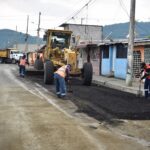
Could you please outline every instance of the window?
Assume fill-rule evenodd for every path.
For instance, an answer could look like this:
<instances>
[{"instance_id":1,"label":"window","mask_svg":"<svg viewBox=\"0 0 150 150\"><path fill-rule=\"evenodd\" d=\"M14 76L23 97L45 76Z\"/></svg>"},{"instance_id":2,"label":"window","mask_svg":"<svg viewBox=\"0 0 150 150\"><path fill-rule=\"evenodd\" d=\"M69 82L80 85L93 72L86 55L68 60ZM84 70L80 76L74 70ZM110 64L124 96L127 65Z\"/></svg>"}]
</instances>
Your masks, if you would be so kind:
<instances>
[{"instance_id":1,"label":"window","mask_svg":"<svg viewBox=\"0 0 150 150\"><path fill-rule=\"evenodd\" d=\"M103 58L109 58L109 46L104 46L103 49Z\"/></svg>"},{"instance_id":2,"label":"window","mask_svg":"<svg viewBox=\"0 0 150 150\"><path fill-rule=\"evenodd\" d=\"M75 43L76 41L74 36L72 36L72 43Z\"/></svg>"},{"instance_id":3,"label":"window","mask_svg":"<svg viewBox=\"0 0 150 150\"><path fill-rule=\"evenodd\" d=\"M144 51L144 57L145 63L150 63L150 46L148 47L149 46L145 46Z\"/></svg>"},{"instance_id":4,"label":"window","mask_svg":"<svg viewBox=\"0 0 150 150\"><path fill-rule=\"evenodd\" d=\"M120 44L118 45L117 45L116 58L127 58L127 46L123 45L124 44Z\"/></svg>"}]
</instances>

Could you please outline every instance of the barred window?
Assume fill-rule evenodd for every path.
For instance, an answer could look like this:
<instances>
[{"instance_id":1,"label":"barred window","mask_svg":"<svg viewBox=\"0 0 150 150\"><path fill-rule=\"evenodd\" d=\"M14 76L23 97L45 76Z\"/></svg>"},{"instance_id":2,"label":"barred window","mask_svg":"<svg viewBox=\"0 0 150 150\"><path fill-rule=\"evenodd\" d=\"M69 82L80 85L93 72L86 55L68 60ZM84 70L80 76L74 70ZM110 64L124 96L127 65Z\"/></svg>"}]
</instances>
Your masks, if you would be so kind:
<instances>
[{"instance_id":1,"label":"barred window","mask_svg":"<svg viewBox=\"0 0 150 150\"><path fill-rule=\"evenodd\" d=\"M127 58L127 46L123 45L124 44L120 44L118 45L117 45L116 58Z\"/></svg>"},{"instance_id":2,"label":"barred window","mask_svg":"<svg viewBox=\"0 0 150 150\"><path fill-rule=\"evenodd\" d=\"M141 54L140 50L135 50L137 51L133 51L133 77L137 77L138 78L140 76L139 71L140 73L140 68L141 58Z\"/></svg>"}]
</instances>

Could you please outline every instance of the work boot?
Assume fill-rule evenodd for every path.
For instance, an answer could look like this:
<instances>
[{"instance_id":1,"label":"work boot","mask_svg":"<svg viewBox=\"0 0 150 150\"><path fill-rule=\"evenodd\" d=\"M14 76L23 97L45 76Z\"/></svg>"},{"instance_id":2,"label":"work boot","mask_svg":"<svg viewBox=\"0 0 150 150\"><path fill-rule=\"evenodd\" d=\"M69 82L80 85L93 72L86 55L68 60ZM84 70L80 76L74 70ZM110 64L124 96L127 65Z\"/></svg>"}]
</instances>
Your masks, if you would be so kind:
<instances>
[{"instance_id":1,"label":"work boot","mask_svg":"<svg viewBox=\"0 0 150 150\"><path fill-rule=\"evenodd\" d=\"M67 100L67 99L66 95L61 95L61 99L63 100Z\"/></svg>"},{"instance_id":2,"label":"work boot","mask_svg":"<svg viewBox=\"0 0 150 150\"><path fill-rule=\"evenodd\" d=\"M61 98L61 95L59 94L56 95L58 96L56 97Z\"/></svg>"}]
</instances>

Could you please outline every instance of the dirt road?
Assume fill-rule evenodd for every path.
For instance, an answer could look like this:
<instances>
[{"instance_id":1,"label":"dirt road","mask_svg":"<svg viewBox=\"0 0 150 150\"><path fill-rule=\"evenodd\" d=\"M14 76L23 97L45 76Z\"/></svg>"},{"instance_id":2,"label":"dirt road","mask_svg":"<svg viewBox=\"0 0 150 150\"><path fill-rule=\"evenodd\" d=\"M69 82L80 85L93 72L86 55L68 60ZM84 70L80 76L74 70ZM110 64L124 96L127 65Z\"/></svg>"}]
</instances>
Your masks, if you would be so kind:
<instances>
[{"instance_id":1,"label":"dirt road","mask_svg":"<svg viewBox=\"0 0 150 150\"><path fill-rule=\"evenodd\" d=\"M80 102L72 95L70 95L70 99L65 100L61 100L57 98L53 92L55 87L52 85L44 86L40 83L42 79L31 80L27 77L23 78L18 77L16 72L17 66L13 65L0 64L0 83L1 87L0 94L0 149L3 150L121 150L148 150L150 145L150 120L139 120L111 119L108 122L106 118L112 117L111 114L106 113L104 110L99 110L103 117L101 121L95 118L93 113L93 117L89 117L87 113L81 111L81 108L88 107L85 103ZM75 99L76 103L72 101ZM79 109L79 104L80 106L80 112Z\"/></svg>"}]
</instances>

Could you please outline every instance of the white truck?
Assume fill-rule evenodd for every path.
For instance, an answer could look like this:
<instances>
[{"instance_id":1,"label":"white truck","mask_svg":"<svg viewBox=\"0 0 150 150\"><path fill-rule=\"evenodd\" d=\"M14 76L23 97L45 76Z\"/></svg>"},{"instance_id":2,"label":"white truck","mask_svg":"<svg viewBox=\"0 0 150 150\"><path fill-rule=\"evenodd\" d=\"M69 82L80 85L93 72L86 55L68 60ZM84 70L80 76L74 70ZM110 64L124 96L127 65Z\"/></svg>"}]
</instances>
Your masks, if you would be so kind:
<instances>
[{"instance_id":1,"label":"white truck","mask_svg":"<svg viewBox=\"0 0 150 150\"><path fill-rule=\"evenodd\" d=\"M11 50L10 53L10 59L13 61L11 62L15 64L16 63L18 63L18 62L21 56L22 58L23 54L23 53L18 50Z\"/></svg>"}]
</instances>

